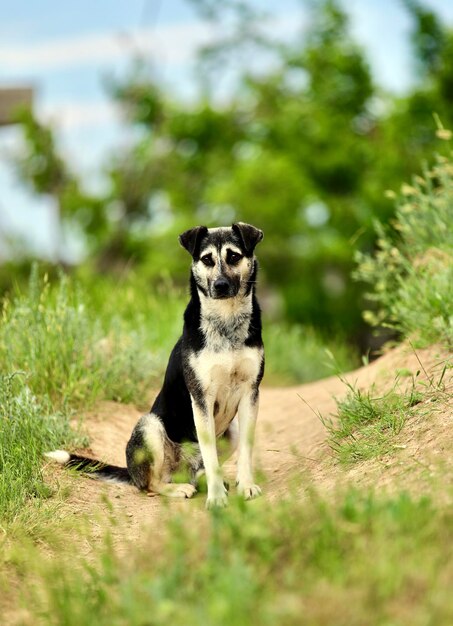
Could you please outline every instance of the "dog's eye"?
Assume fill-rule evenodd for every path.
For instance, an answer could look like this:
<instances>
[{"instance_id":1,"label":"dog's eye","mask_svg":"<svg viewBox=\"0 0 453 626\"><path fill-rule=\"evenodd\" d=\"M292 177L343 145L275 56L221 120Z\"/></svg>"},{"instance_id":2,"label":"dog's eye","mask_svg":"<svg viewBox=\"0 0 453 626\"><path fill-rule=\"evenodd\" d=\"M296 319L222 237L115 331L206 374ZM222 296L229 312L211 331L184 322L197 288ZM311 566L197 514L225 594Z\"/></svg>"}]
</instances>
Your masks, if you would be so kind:
<instances>
[{"instance_id":1,"label":"dog's eye","mask_svg":"<svg viewBox=\"0 0 453 626\"><path fill-rule=\"evenodd\" d=\"M209 267L213 267L215 264L211 254L207 254L202 257L201 258L202 263L206 266Z\"/></svg>"},{"instance_id":2,"label":"dog's eye","mask_svg":"<svg viewBox=\"0 0 453 626\"><path fill-rule=\"evenodd\" d=\"M241 254L230 251L228 251L227 256L227 263L232 265L236 265L243 257Z\"/></svg>"}]
</instances>

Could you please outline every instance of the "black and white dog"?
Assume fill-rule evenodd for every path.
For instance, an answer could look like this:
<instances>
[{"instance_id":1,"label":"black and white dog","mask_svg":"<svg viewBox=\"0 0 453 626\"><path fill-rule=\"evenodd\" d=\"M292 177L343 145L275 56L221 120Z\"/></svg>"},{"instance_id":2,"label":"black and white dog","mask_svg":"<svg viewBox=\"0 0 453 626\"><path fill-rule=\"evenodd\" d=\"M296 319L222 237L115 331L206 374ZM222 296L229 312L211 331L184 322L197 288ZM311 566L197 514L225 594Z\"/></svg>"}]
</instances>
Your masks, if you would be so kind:
<instances>
[{"instance_id":1,"label":"black and white dog","mask_svg":"<svg viewBox=\"0 0 453 626\"><path fill-rule=\"evenodd\" d=\"M208 228L199 226L184 232L179 238L181 244L192 256L190 284L191 298L185 311L183 333L171 353L162 388L149 412L140 418L134 429L126 448L127 469L101 463L62 451L49 452L46 456L68 466L87 471L100 478L132 483L151 494L190 498L195 492L198 475L205 470L207 483L207 508L227 505L227 494L219 461L220 441L232 454L238 443L237 489L248 500L262 493L253 480L252 451L258 409L259 387L264 371L264 352L261 334L261 315L255 292L258 265L254 253L255 247L263 238L263 231L244 223L234 223L232 227ZM190 483L172 482L172 477L183 465L190 470Z\"/></svg>"}]
</instances>

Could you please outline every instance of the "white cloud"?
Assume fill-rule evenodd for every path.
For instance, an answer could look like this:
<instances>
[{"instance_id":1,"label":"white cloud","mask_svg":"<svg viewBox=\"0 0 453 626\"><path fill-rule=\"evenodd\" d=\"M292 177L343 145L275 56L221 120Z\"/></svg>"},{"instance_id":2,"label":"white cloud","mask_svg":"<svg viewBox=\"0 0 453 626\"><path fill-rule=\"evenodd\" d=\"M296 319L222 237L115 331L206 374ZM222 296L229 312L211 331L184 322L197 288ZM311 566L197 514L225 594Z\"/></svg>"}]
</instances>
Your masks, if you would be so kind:
<instances>
[{"instance_id":1,"label":"white cloud","mask_svg":"<svg viewBox=\"0 0 453 626\"><path fill-rule=\"evenodd\" d=\"M216 33L201 22L163 27L156 29L143 29L131 34L123 33L98 33L34 44L21 44L0 46L0 64L3 70L19 71L23 70L30 71L107 62L124 59L125 54L130 56L131 52L140 52L152 55L154 59L175 63L188 61L198 47L215 39Z\"/></svg>"},{"instance_id":2,"label":"white cloud","mask_svg":"<svg viewBox=\"0 0 453 626\"><path fill-rule=\"evenodd\" d=\"M71 66L77 66L118 61L138 52L150 56L157 61L176 64L191 61L199 47L214 42L226 34L224 26L214 25L199 21L189 23L157 27L152 29L140 29L130 32L101 32L69 38L59 39L30 44L23 43L4 45L0 45L0 65L3 71L12 72L28 72L48 70ZM286 39L293 36L305 17L303 13L292 15L284 15L273 18L263 26L264 30L278 38Z\"/></svg>"}]
</instances>

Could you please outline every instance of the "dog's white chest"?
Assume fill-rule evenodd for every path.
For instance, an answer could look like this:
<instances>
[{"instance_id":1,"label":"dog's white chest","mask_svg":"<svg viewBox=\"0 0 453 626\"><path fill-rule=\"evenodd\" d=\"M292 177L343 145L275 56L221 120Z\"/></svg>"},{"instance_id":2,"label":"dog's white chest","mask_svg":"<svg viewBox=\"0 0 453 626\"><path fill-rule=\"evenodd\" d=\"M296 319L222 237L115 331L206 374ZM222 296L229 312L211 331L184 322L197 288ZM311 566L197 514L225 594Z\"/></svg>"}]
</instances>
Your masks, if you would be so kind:
<instances>
[{"instance_id":1,"label":"dog's white chest","mask_svg":"<svg viewBox=\"0 0 453 626\"><path fill-rule=\"evenodd\" d=\"M217 436L224 432L236 415L240 400L244 393L248 389L256 382L260 369L262 357L262 352L255 348L244 347L239 350L233 350L222 352L203 350L191 359L192 368L196 371L198 379L208 403L212 407L215 423Z\"/></svg>"}]
</instances>

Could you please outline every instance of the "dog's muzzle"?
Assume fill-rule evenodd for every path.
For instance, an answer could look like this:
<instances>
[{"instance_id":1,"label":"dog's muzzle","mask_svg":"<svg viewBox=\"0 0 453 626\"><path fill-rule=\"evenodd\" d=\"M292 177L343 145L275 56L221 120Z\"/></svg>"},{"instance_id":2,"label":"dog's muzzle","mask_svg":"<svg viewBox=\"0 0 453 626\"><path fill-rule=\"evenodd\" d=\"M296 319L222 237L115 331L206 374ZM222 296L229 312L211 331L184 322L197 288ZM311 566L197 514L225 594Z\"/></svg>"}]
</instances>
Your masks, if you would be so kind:
<instances>
[{"instance_id":1,"label":"dog's muzzle","mask_svg":"<svg viewBox=\"0 0 453 626\"><path fill-rule=\"evenodd\" d=\"M225 298L234 297L237 293L237 288L235 284L231 282L225 277L218 277L212 285L212 296L216 299L221 299Z\"/></svg>"}]
</instances>

